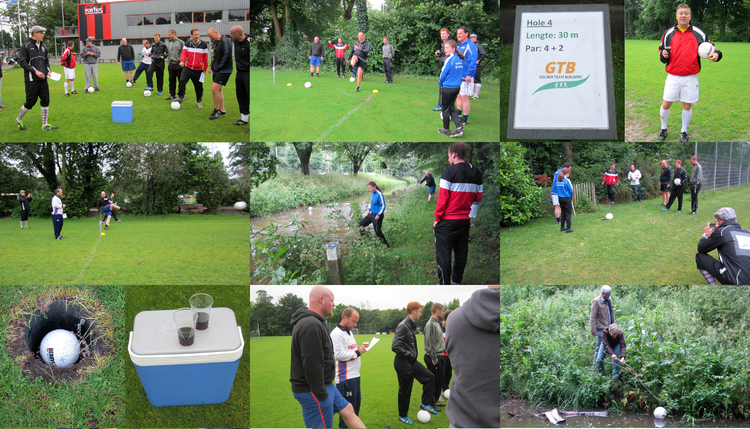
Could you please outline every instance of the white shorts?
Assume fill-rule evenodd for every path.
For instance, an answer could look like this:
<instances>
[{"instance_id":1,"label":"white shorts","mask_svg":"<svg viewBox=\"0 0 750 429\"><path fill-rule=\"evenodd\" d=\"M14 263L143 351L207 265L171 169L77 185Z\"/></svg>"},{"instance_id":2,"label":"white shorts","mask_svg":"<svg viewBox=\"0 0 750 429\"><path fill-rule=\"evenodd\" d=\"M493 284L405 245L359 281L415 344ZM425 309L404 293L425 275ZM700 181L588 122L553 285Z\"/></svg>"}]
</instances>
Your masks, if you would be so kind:
<instances>
[{"instance_id":1,"label":"white shorts","mask_svg":"<svg viewBox=\"0 0 750 429\"><path fill-rule=\"evenodd\" d=\"M559 206L559 199L557 194L551 194L551 197L553 206Z\"/></svg>"},{"instance_id":2,"label":"white shorts","mask_svg":"<svg viewBox=\"0 0 750 429\"><path fill-rule=\"evenodd\" d=\"M696 103L699 99L699 81L697 75L679 76L668 74L665 84L663 96L663 100L670 102L680 101L686 103Z\"/></svg>"},{"instance_id":3,"label":"white shorts","mask_svg":"<svg viewBox=\"0 0 750 429\"><path fill-rule=\"evenodd\" d=\"M461 84L459 95L470 96L474 95L474 79L469 83L466 82L464 77Z\"/></svg>"},{"instance_id":4,"label":"white shorts","mask_svg":"<svg viewBox=\"0 0 750 429\"><path fill-rule=\"evenodd\" d=\"M68 68L64 67L64 75L66 80L70 80L75 79L75 69L73 68Z\"/></svg>"}]
</instances>

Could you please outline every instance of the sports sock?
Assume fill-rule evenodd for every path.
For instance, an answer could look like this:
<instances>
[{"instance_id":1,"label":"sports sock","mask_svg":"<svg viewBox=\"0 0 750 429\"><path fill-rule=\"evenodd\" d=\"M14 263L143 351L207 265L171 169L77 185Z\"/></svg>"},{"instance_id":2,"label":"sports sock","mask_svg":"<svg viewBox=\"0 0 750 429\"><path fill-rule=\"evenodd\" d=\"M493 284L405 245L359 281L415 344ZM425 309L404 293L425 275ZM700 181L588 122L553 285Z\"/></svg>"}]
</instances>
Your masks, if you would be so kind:
<instances>
[{"instance_id":1,"label":"sports sock","mask_svg":"<svg viewBox=\"0 0 750 429\"><path fill-rule=\"evenodd\" d=\"M462 110L460 109L456 109L456 111L459 117L463 116L462 115Z\"/></svg>"},{"instance_id":2,"label":"sports sock","mask_svg":"<svg viewBox=\"0 0 750 429\"><path fill-rule=\"evenodd\" d=\"M463 120L464 122L468 122L468 117L469 115L467 114L465 115L463 115Z\"/></svg>"},{"instance_id":3,"label":"sports sock","mask_svg":"<svg viewBox=\"0 0 750 429\"><path fill-rule=\"evenodd\" d=\"M668 109L660 108L661 129L666 129L667 127L667 122L670 115L670 110Z\"/></svg>"},{"instance_id":4,"label":"sports sock","mask_svg":"<svg viewBox=\"0 0 750 429\"><path fill-rule=\"evenodd\" d=\"M474 95L478 97L482 86L482 84L480 83L476 84L475 85L475 90Z\"/></svg>"},{"instance_id":5,"label":"sports sock","mask_svg":"<svg viewBox=\"0 0 750 429\"><path fill-rule=\"evenodd\" d=\"M23 221L20 221L20 227L23 228L24 224L23 226Z\"/></svg>"},{"instance_id":6,"label":"sports sock","mask_svg":"<svg viewBox=\"0 0 750 429\"><path fill-rule=\"evenodd\" d=\"M682 114L682 127L681 132L686 132L692 117L692 109L688 110L683 109Z\"/></svg>"},{"instance_id":7,"label":"sports sock","mask_svg":"<svg viewBox=\"0 0 750 429\"><path fill-rule=\"evenodd\" d=\"M48 115L49 107L41 107L41 113L43 127L44 126L48 124Z\"/></svg>"},{"instance_id":8,"label":"sports sock","mask_svg":"<svg viewBox=\"0 0 750 429\"><path fill-rule=\"evenodd\" d=\"M241 119L246 122L249 122L249 114L241 114Z\"/></svg>"},{"instance_id":9,"label":"sports sock","mask_svg":"<svg viewBox=\"0 0 750 429\"><path fill-rule=\"evenodd\" d=\"M68 82L65 82L64 85L64 90L65 94L68 94Z\"/></svg>"},{"instance_id":10,"label":"sports sock","mask_svg":"<svg viewBox=\"0 0 750 429\"><path fill-rule=\"evenodd\" d=\"M21 121L25 115L28 111L29 110L24 107L26 106L22 106L19 112L18 116L18 120Z\"/></svg>"},{"instance_id":11,"label":"sports sock","mask_svg":"<svg viewBox=\"0 0 750 429\"><path fill-rule=\"evenodd\" d=\"M24 221L24 226L27 226L27 221Z\"/></svg>"},{"instance_id":12,"label":"sports sock","mask_svg":"<svg viewBox=\"0 0 750 429\"><path fill-rule=\"evenodd\" d=\"M74 82L72 81L69 83L69 87L71 91L72 91L76 90L74 88Z\"/></svg>"}]
</instances>

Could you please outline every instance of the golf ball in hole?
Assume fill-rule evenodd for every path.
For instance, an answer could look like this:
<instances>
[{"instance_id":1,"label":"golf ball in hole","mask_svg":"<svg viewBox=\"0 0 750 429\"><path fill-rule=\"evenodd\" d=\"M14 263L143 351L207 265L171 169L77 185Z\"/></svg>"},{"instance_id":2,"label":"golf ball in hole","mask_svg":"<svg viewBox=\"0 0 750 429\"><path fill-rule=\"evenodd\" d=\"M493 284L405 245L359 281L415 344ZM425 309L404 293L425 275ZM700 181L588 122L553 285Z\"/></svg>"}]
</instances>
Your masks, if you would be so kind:
<instances>
[{"instance_id":1,"label":"golf ball in hole","mask_svg":"<svg viewBox=\"0 0 750 429\"><path fill-rule=\"evenodd\" d=\"M40 354L43 360L46 364L56 366L61 368L69 366L77 361L80 353L80 344L75 334L70 331L62 329L58 329L50 332L43 338L40 347Z\"/></svg>"}]
</instances>

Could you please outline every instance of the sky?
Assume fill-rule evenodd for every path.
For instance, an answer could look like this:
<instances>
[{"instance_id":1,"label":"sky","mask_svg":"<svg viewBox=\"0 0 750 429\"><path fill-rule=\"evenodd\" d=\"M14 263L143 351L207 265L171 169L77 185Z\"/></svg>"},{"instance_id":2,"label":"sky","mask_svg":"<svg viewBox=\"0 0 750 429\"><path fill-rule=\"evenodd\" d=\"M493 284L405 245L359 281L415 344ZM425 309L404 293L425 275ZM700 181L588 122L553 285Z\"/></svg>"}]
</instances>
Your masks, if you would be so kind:
<instances>
[{"instance_id":1,"label":"sky","mask_svg":"<svg viewBox=\"0 0 750 429\"><path fill-rule=\"evenodd\" d=\"M334 294L334 303L361 307L362 302L369 301L369 309L398 309L405 308L409 301L418 301L423 305L429 301L447 304L457 297L462 304L469 299L475 290L486 288L481 286L354 286L347 285L336 286L327 286ZM257 298L257 290L265 290L273 299L273 303L278 305L278 299L288 293L293 293L304 300L308 304L308 296L312 286L278 286L267 285L263 286L251 286L251 299L254 303Z\"/></svg>"}]
</instances>

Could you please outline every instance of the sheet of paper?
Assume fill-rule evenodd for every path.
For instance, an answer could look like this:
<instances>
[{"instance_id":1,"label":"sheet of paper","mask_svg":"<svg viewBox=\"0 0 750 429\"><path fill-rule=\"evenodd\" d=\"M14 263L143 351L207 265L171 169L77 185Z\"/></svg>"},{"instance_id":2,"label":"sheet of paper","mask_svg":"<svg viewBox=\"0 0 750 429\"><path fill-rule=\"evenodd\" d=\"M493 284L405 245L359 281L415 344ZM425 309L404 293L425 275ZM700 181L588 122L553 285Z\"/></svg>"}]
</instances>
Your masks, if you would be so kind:
<instances>
[{"instance_id":1,"label":"sheet of paper","mask_svg":"<svg viewBox=\"0 0 750 429\"><path fill-rule=\"evenodd\" d=\"M200 77L199 80L202 83L204 83L205 77L205 73L202 72Z\"/></svg>"},{"instance_id":2,"label":"sheet of paper","mask_svg":"<svg viewBox=\"0 0 750 429\"><path fill-rule=\"evenodd\" d=\"M61 74L54 72L50 72L50 74L49 78L53 80L58 81L61 79Z\"/></svg>"},{"instance_id":3,"label":"sheet of paper","mask_svg":"<svg viewBox=\"0 0 750 429\"><path fill-rule=\"evenodd\" d=\"M380 341L378 338L373 337L373 338L370 342L369 346L365 349L369 352L372 347Z\"/></svg>"}]
</instances>

